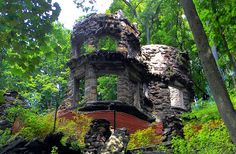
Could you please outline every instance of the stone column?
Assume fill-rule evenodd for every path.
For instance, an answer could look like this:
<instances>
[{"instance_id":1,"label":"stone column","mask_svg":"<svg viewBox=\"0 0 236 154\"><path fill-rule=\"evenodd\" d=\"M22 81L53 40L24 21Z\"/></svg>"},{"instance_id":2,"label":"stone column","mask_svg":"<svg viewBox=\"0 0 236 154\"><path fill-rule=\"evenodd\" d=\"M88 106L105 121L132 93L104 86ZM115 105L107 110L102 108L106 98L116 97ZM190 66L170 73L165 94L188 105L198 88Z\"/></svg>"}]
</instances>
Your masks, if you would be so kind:
<instances>
[{"instance_id":1,"label":"stone column","mask_svg":"<svg viewBox=\"0 0 236 154\"><path fill-rule=\"evenodd\" d=\"M140 109L141 108L140 103L140 83L136 83L135 85L135 89L133 90L135 90L134 97L134 106Z\"/></svg>"},{"instance_id":2,"label":"stone column","mask_svg":"<svg viewBox=\"0 0 236 154\"><path fill-rule=\"evenodd\" d=\"M117 88L117 100L127 103L131 104L132 103L134 102L130 102L130 96L129 98L130 93L129 88L130 84L129 86L129 79L128 74L125 70L125 72L122 72L122 74L118 75Z\"/></svg>"},{"instance_id":3,"label":"stone column","mask_svg":"<svg viewBox=\"0 0 236 154\"><path fill-rule=\"evenodd\" d=\"M85 145L85 147L83 153L86 154L98 154L100 150L105 144L105 143L109 138L111 135L110 126L110 122L104 119L95 119L94 121L93 119L91 126L90 124L90 129L86 134L84 139Z\"/></svg>"},{"instance_id":4,"label":"stone column","mask_svg":"<svg viewBox=\"0 0 236 154\"><path fill-rule=\"evenodd\" d=\"M69 81L67 85L68 86L65 96L64 96L65 98L59 108L62 109L66 109L73 108L75 104L74 97L73 99L74 91L74 81L73 77L74 79L73 73L70 73Z\"/></svg>"},{"instance_id":5,"label":"stone column","mask_svg":"<svg viewBox=\"0 0 236 154\"><path fill-rule=\"evenodd\" d=\"M95 71L93 67L91 66L93 65L88 64L87 66L86 64L85 77L85 99L86 103L88 101L96 101L97 99L97 81Z\"/></svg>"},{"instance_id":6,"label":"stone column","mask_svg":"<svg viewBox=\"0 0 236 154\"><path fill-rule=\"evenodd\" d=\"M77 106L79 99L79 94L80 80L75 78L73 80L73 102L72 100L73 106Z\"/></svg>"}]
</instances>

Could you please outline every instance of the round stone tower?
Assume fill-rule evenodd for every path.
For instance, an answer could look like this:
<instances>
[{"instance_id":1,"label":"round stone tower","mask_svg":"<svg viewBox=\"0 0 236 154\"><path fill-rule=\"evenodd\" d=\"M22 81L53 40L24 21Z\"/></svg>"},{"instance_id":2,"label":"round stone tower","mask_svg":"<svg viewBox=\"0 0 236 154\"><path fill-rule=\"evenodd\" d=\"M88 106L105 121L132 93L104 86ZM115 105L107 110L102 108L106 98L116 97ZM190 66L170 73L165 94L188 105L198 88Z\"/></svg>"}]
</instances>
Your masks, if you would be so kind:
<instances>
[{"instance_id":1,"label":"round stone tower","mask_svg":"<svg viewBox=\"0 0 236 154\"><path fill-rule=\"evenodd\" d=\"M94 14L75 24L71 38L72 49L71 58L68 64L71 70L68 91L64 103L60 108L60 111L64 110L69 111L77 109L79 103L83 97L83 103L78 110L96 119L106 119L115 127L126 127L131 132L148 127L150 123L155 121L164 126L164 140L170 140L173 131L180 135L182 134L180 114L190 110L193 97L192 82L189 75L188 64L189 59L187 54L169 46L163 45L148 45L141 47L138 36L139 34L135 26L129 23L130 22L119 13L111 15ZM117 98L113 100L102 101L98 100L97 83L98 77L105 74L112 74L117 76ZM103 36L108 36L116 41L116 47L115 51L104 51L98 48L98 42ZM85 43L87 48L92 47L92 52L84 53L81 51ZM84 97L80 96L80 84L84 84Z\"/></svg>"}]
</instances>

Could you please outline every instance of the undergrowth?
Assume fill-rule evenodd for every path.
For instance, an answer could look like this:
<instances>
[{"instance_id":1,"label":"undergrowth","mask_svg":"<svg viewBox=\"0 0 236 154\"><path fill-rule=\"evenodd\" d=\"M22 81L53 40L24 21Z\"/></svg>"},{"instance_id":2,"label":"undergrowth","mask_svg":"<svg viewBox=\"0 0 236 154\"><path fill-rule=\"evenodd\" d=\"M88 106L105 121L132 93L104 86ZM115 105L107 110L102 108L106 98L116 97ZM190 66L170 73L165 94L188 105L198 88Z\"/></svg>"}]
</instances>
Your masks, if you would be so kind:
<instances>
[{"instance_id":1,"label":"undergrowth","mask_svg":"<svg viewBox=\"0 0 236 154\"><path fill-rule=\"evenodd\" d=\"M231 154L236 153L236 148L234 144L230 140L228 132L221 118L218 110L214 101L213 100L203 101L201 100L192 106L192 111L183 115L184 122L184 138L176 137L172 139L172 144L173 152L177 154L199 153L200 154L218 154L216 153L225 154ZM236 95L231 92L231 99L233 103L234 107L236 107Z\"/></svg>"},{"instance_id":2,"label":"undergrowth","mask_svg":"<svg viewBox=\"0 0 236 154\"><path fill-rule=\"evenodd\" d=\"M135 133L131 134L130 133L130 138L127 149L134 149L138 148L143 147L154 145L160 144L161 142L161 135L156 135L155 128L154 128L151 126L147 128L142 130L137 130Z\"/></svg>"},{"instance_id":3,"label":"undergrowth","mask_svg":"<svg viewBox=\"0 0 236 154\"><path fill-rule=\"evenodd\" d=\"M51 112L42 114L38 114L37 111L21 108L23 107L13 107L7 110L7 119L14 124L13 129L14 127L12 134L9 129L4 130L6 131L1 130L0 133L0 147L14 139L17 136L21 136L27 140L32 140L33 138L37 138L41 140L43 140L49 133L53 132L54 118L54 112ZM56 132L61 132L65 135L64 136L61 140L62 144L70 143L73 149L76 149L80 147L84 146L84 137L86 132L88 131L91 120L92 119L84 115L76 113L72 113L75 115L72 119L61 118L57 119L56 126Z\"/></svg>"}]
</instances>

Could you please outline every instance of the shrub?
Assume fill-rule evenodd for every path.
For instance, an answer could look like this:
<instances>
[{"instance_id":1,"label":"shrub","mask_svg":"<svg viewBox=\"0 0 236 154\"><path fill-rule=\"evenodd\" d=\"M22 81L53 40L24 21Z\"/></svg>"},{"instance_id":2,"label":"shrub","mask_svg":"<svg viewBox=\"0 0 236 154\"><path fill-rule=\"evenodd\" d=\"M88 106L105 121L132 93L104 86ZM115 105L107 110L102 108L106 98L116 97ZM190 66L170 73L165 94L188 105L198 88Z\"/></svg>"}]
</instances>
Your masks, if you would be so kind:
<instances>
[{"instance_id":1,"label":"shrub","mask_svg":"<svg viewBox=\"0 0 236 154\"><path fill-rule=\"evenodd\" d=\"M196 131L195 126L194 124L190 124L184 127L184 130L185 138L175 137L172 141L173 152L178 154L193 153L205 154L205 153L209 154L222 153L228 153L226 154L234 153L236 152L236 148L235 147L230 141L230 139L227 130L223 124L224 123L220 120L218 121L210 121L202 125L200 129Z\"/></svg>"},{"instance_id":2,"label":"shrub","mask_svg":"<svg viewBox=\"0 0 236 154\"><path fill-rule=\"evenodd\" d=\"M19 131L18 134L22 136L28 140L30 140L36 137L40 139L43 139L48 133L52 131L53 127L53 115L52 113L44 115L37 114L36 112L31 110L20 107L13 107L7 110L7 119L13 123L14 122L19 122L20 124L21 125L17 127L19 128L13 128L18 130L15 131Z\"/></svg>"},{"instance_id":3,"label":"shrub","mask_svg":"<svg viewBox=\"0 0 236 154\"><path fill-rule=\"evenodd\" d=\"M28 140L32 140L34 138L45 139L46 135L53 131L54 117L54 113L53 112L45 114L38 114L34 111L27 109L26 109L19 107L14 107L7 110L7 119L11 121L12 122L20 121L20 125L17 135L19 135L23 137ZM72 113L75 115L72 119L58 118L56 124L56 131L61 132L65 135L62 139L62 143L66 144L67 140L71 142L72 147L76 148L79 146L84 145L84 138L85 134L88 130L90 125L91 119L84 115L76 113Z\"/></svg>"},{"instance_id":4,"label":"shrub","mask_svg":"<svg viewBox=\"0 0 236 154\"><path fill-rule=\"evenodd\" d=\"M84 115L76 113L72 113L75 115L72 120L64 118L62 118L58 119L57 127L57 131L63 132L65 136L63 137L62 142L64 144L68 141L70 141L72 145L72 148L73 146L75 150L77 146L77 145L84 146L84 137L85 135L88 131L90 127L90 122L91 124L92 119Z\"/></svg>"},{"instance_id":5,"label":"shrub","mask_svg":"<svg viewBox=\"0 0 236 154\"><path fill-rule=\"evenodd\" d=\"M161 142L161 136L159 135L155 135L156 133L155 134L155 129L152 127L148 127L148 128L141 130L139 130L134 133L130 135L130 141L129 141L127 149L133 149L141 147L149 146L151 145L160 144Z\"/></svg>"},{"instance_id":6,"label":"shrub","mask_svg":"<svg viewBox=\"0 0 236 154\"><path fill-rule=\"evenodd\" d=\"M215 102L211 101L203 101L204 107L194 107L192 112L183 115L183 117L188 117L189 121L184 121L184 138L176 137L172 139L172 144L173 152L178 154L193 153L206 154L225 153L229 154L232 153L236 153L236 146L231 143L229 135L225 126L216 107ZM235 104L235 95L231 94L231 98L233 103Z\"/></svg>"},{"instance_id":7,"label":"shrub","mask_svg":"<svg viewBox=\"0 0 236 154\"><path fill-rule=\"evenodd\" d=\"M1 151L1 147L6 144L11 137L11 133L10 129L6 129L4 130L0 130L0 149Z\"/></svg>"}]
</instances>

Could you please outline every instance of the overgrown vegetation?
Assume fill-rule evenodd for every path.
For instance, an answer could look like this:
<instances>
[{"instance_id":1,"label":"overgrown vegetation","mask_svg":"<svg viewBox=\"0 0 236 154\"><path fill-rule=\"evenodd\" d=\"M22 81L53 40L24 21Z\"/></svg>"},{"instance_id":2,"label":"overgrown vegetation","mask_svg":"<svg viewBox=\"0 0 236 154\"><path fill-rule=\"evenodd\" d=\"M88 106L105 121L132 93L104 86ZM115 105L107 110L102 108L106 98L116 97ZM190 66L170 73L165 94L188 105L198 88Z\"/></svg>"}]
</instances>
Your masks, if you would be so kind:
<instances>
[{"instance_id":1,"label":"overgrown vegetation","mask_svg":"<svg viewBox=\"0 0 236 154\"><path fill-rule=\"evenodd\" d=\"M0 21L1 25L0 52L0 105L3 101L3 93L9 89L13 89L17 91L26 98L27 102L33 108L29 110L17 107L9 109L7 117L12 122L19 122L21 127L14 136L9 129L0 130L0 146L6 143L16 136L21 135L29 140L35 137L44 138L46 134L53 130L53 112L47 112L46 110L54 107L61 102L66 90L69 72L66 66L70 55L70 31L64 28L57 20L60 10L58 3L52 4L50 0L29 1L5 0L0 0ZM208 93L208 87L199 61L197 49L192 36L185 16L179 2L175 0L114 0L107 13L113 13L121 9L126 17L132 22L137 23L138 28L141 33L140 38L142 46L149 43L158 44L165 44L173 46L187 52L190 58L190 70L194 83L195 94L199 98ZM194 0L196 7L205 29L208 39L222 76L231 95L231 99L236 108L235 84L236 69L235 60L236 54L235 33L236 1L230 0L226 1L214 0L208 1L198 0ZM236 153L236 149L230 141L228 133L221 119L215 104L212 100L210 101L199 101L193 107L192 112L184 115L184 119L191 119L184 121L184 138L177 137L172 140L174 153ZM59 119L57 125L57 131L62 131L65 135L62 141L64 143L68 140L72 141L74 148L83 145L83 136L88 128L89 119L81 115L77 115L78 119L71 120L67 119ZM153 130L149 128L131 135L131 139L129 144L129 148L134 148L151 144L155 144L159 140L159 136L152 136ZM116 79L103 77L99 81L98 92L100 92L99 99L104 100L108 100L116 98L116 84L115 86ZM112 50L116 49L116 43L112 38L104 37L99 40L96 48L92 46L86 45L81 48L90 53L97 49L108 50ZM89 7L81 5L86 11ZM112 85L112 88L108 89L105 88Z\"/></svg>"},{"instance_id":2,"label":"overgrown vegetation","mask_svg":"<svg viewBox=\"0 0 236 154\"><path fill-rule=\"evenodd\" d=\"M150 127L147 128L142 130L139 130L134 133L130 135L130 138L127 149L133 149L147 146L151 146L156 145L161 143L161 135L154 135L156 134L155 130L156 132L155 128L150 126Z\"/></svg>"},{"instance_id":3,"label":"overgrown vegetation","mask_svg":"<svg viewBox=\"0 0 236 154\"><path fill-rule=\"evenodd\" d=\"M173 152L177 154L195 153L204 154L226 153L228 154L236 152L236 147L232 143L229 136L228 132L220 116L214 101L213 100L205 101L199 101L194 104L192 112L183 115L183 118L187 120L184 121L184 138L176 137L172 140ZM231 98L236 105L236 97L235 93L231 93Z\"/></svg>"},{"instance_id":4,"label":"overgrown vegetation","mask_svg":"<svg viewBox=\"0 0 236 154\"><path fill-rule=\"evenodd\" d=\"M49 133L53 132L54 116L55 112L50 112L42 114L38 114L35 110L25 109L21 107L13 107L7 110L7 119L13 123L14 123L13 128L13 132L12 132L8 129L5 130L0 132L0 147L5 144L7 143L17 136L21 136L28 140L31 140L36 137L39 139L43 140ZM76 113L73 113L74 117L71 119L65 117L61 118L58 119L56 123L56 131L58 132L62 132L64 135L61 141L62 144L71 143L73 149L74 148L75 149L79 147L83 147L84 145L84 137L89 128L91 120L90 118L84 115Z\"/></svg>"}]
</instances>

